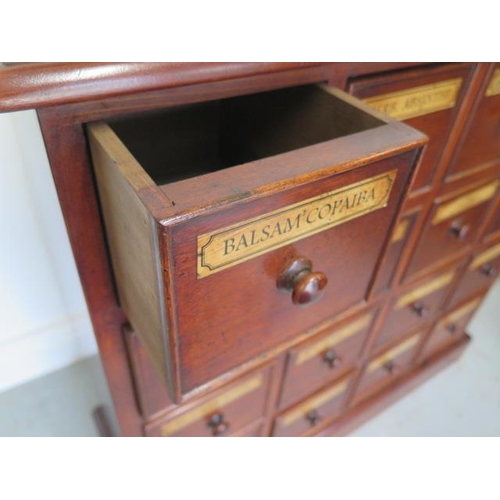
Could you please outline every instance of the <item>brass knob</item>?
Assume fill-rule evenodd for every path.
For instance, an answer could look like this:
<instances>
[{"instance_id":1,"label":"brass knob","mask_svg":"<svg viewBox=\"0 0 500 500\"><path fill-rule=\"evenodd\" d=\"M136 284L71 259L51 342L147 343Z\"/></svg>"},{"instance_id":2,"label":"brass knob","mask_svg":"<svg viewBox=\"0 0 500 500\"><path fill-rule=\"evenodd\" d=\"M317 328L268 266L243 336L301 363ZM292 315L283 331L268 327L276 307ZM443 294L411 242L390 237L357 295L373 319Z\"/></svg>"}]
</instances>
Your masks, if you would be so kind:
<instances>
[{"instance_id":1,"label":"brass knob","mask_svg":"<svg viewBox=\"0 0 500 500\"><path fill-rule=\"evenodd\" d=\"M325 274L319 271L313 272L311 260L304 257L298 257L289 263L282 272L278 278L277 283L278 288L285 290L292 291L292 300L293 304L301 306L312 304L318 301L322 296L328 280Z\"/></svg>"},{"instance_id":2,"label":"brass knob","mask_svg":"<svg viewBox=\"0 0 500 500\"><path fill-rule=\"evenodd\" d=\"M212 431L212 435L217 437L223 435L229 429L229 424L226 422L223 413L217 412L210 417L208 421L207 425Z\"/></svg>"},{"instance_id":3,"label":"brass knob","mask_svg":"<svg viewBox=\"0 0 500 500\"><path fill-rule=\"evenodd\" d=\"M427 316L428 310L426 306L422 303L421 302L417 302L413 304L412 304L411 308L414 313L421 318L423 318Z\"/></svg>"},{"instance_id":4,"label":"brass knob","mask_svg":"<svg viewBox=\"0 0 500 500\"><path fill-rule=\"evenodd\" d=\"M309 412L308 412L306 416L306 418L312 426L314 426L319 422L321 418L317 410L313 410Z\"/></svg>"},{"instance_id":5,"label":"brass knob","mask_svg":"<svg viewBox=\"0 0 500 500\"><path fill-rule=\"evenodd\" d=\"M334 369L340 367L342 364L342 360L333 349L330 349L324 353L322 360L327 364L330 369Z\"/></svg>"},{"instance_id":6,"label":"brass knob","mask_svg":"<svg viewBox=\"0 0 500 500\"><path fill-rule=\"evenodd\" d=\"M485 276L489 278L490 278L496 275L497 274L497 270L496 269L493 265L488 263L488 264L483 265L480 269L480 272Z\"/></svg>"},{"instance_id":7,"label":"brass knob","mask_svg":"<svg viewBox=\"0 0 500 500\"><path fill-rule=\"evenodd\" d=\"M468 234L470 229L470 225L464 224L459 220L457 220L452 223L449 230L450 234L452 235L459 240L463 240Z\"/></svg>"}]
</instances>

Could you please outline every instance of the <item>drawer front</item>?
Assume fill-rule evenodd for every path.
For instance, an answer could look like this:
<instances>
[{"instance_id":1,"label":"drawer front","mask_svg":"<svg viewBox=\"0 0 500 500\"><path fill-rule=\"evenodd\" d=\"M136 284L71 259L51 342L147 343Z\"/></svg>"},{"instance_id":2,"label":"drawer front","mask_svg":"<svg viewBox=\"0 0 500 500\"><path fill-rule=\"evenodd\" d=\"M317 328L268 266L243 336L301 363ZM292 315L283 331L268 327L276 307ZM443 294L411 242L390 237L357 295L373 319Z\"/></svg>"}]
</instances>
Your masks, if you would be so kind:
<instances>
[{"instance_id":1,"label":"drawer front","mask_svg":"<svg viewBox=\"0 0 500 500\"><path fill-rule=\"evenodd\" d=\"M475 313L481 302L483 297L481 296L469 301L457 308L446 314L437 324L426 341L422 352L419 356L419 361L424 361L437 352L456 342L465 335L465 329Z\"/></svg>"},{"instance_id":2,"label":"drawer front","mask_svg":"<svg viewBox=\"0 0 500 500\"><path fill-rule=\"evenodd\" d=\"M404 340L398 344L368 362L364 370L357 388L356 389L353 404L356 404L365 399L370 395L375 393L393 382L410 367L415 356L420 342L425 332L421 331Z\"/></svg>"},{"instance_id":3,"label":"drawer front","mask_svg":"<svg viewBox=\"0 0 500 500\"><path fill-rule=\"evenodd\" d=\"M430 139L411 186L411 190L417 190L431 185L436 168L467 87L473 65L462 64L438 68L415 69L407 71L400 71L387 75L354 79L349 86L349 92L362 99L370 105L394 118L401 120L426 134Z\"/></svg>"},{"instance_id":4,"label":"drawer front","mask_svg":"<svg viewBox=\"0 0 500 500\"><path fill-rule=\"evenodd\" d=\"M260 437L264 436L265 423L265 419L261 419L256 422L252 422L252 423L234 432L229 435L231 437Z\"/></svg>"},{"instance_id":5,"label":"drawer front","mask_svg":"<svg viewBox=\"0 0 500 500\"><path fill-rule=\"evenodd\" d=\"M312 433L322 425L329 421L334 420L340 413L345 403L346 396L352 382L352 376L348 376L338 382L321 391L277 417L274 425L273 436L300 436L308 433Z\"/></svg>"},{"instance_id":6,"label":"drawer front","mask_svg":"<svg viewBox=\"0 0 500 500\"><path fill-rule=\"evenodd\" d=\"M206 397L195 403L188 403L182 406L174 416L169 416L160 422L146 426L146 435L151 436L161 436L166 437L183 436L208 437L230 435L265 415L270 377L271 367L267 369L247 376L237 382Z\"/></svg>"},{"instance_id":7,"label":"drawer front","mask_svg":"<svg viewBox=\"0 0 500 500\"><path fill-rule=\"evenodd\" d=\"M407 159L392 158L366 167L349 175L328 177L303 187L228 209L223 213L198 218L172 228L171 238L173 252L174 294L177 298L177 328L181 337L179 344L180 362L191 367L185 374L185 388L190 389L269 349L301 332L365 299L407 176ZM226 269L200 277L198 255L214 241L222 254L251 248L253 241L281 231L284 239L291 226L324 216L336 208L328 196L325 202L317 206L310 205L310 200L329 192L348 192L359 183L374 183L373 179L387 179L383 192L387 189L389 179L397 173L385 207L265 253L239 262ZM306 301L308 291L300 292L300 284L289 290L279 284L280 278L293 262L299 262L304 258L310 260L315 278L310 281L311 294L321 280L328 281L319 301L301 304L293 301L294 294L303 296ZM306 280L314 275L309 272Z\"/></svg>"},{"instance_id":8,"label":"drawer front","mask_svg":"<svg viewBox=\"0 0 500 500\"><path fill-rule=\"evenodd\" d=\"M389 289L401 257L403 251L407 243L416 221L421 212L414 213L402 216L394 228L389 245L385 253L384 259L379 269L373 291L377 294Z\"/></svg>"},{"instance_id":9,"label":"drawer front","mask_svg":"<svg viewBox=\"0 0 500 500\"><path fill-rule=\"evenodd\" d=\"M406 274L411 275L424 269L462 250L475 241L482 222L491 205L497 191L500 181L493 181L442 202L436 203L429 216Z\"/></svg>"},{"instance_id":10,"label":"drawer front","mask_svg":"<svg viewBox=\"0 0 500 500\"><path fill-rule=\"evenodd\" d=\"M137 334L127 327L124 332L134 381L134 385L137 389L137 396L139 407L141 414L145 419L149 419L154 415L160 412L166 411L175 407L168 394L166 386L152 365L149 357Z\"/></svg>"},{"instance_id":11,"label":"drawer front","mask_svg":"<svg viewBox=\"0 0 500 500\"><path fill-rule=\"evenodd\" d=\"M291 350L288 356L286 373L280 401L280 408L285 408L309 395L328 383L343 376L354 368L375 318L377 314L372 311L342 324L319 336Z\"/></svg>"},{"instance_id":12,"label":"drawer front","mask_svg":"<svg viewBox=\"0 0 500 500\"><path fill-rule=\"evenodd\" d=\"M493 214L492 218L487 227L485 233L485 239L495 239L500 236L500 198L497 197L496 205L493 210Z\"/></svg>"},{"instance_id":13,"label":"drawer front","mask_svg":"<svg viewBox=\"0 0 500 500\"><path fill-rule=\"evenodd\" d=\"M437 276L420 281L417 285L405 290L395 302L382 329L375 342L375 346L379 346L402 337L411 331L423 326L431 321L437 316L455 278L456 274L456 270L451 270Z\"/></svg>"},{"instance_id":14,"label":"drawer front","mask_svg":"<svg viewBox=\"0 0 500 500\"><path fill-rule=\"evenodd\" d=\"M480 252L475 254L469 264L465 273L452 296L449 303L449 307L452 307L459 303L463 300L480 291L490 287L498 276L500 271L500 242Z\"/></svg>"},{"instance_id":15,"label":"drawer front","mask_svg":"<svg viewBox=\"0 0 500 500\"><path fill-rule=\"evenodd\" d=\"M305 86L164 110L150 116L89 125L89 137L121 306L170 389L172 400L178 403L186 393L231 370L366 299L380 257L425 138L404 124L387 120L353 98L334 89Z\"/></svg>"},{"instance_id":16,"label":"drawer front","mask_svg":"<svg viewBox=\"0 0 500 500\"><path fill-rule=\"evenodd\" d=\"M450 164L448 173L450 177L473 171L475 167L479 167L488 163L500 161L500 65L496 64L493 71L490 75L480 101L465 130L462 143L458 148Z\"/></svg>"}]
</instances>

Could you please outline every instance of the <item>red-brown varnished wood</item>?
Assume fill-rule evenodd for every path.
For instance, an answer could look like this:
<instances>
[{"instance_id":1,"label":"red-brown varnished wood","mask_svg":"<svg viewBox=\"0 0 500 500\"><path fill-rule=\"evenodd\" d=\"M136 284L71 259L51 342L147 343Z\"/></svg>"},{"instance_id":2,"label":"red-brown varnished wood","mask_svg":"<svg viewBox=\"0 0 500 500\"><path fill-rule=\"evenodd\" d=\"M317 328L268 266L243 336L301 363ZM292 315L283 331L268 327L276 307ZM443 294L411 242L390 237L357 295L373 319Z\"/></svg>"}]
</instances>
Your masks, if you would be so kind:
<instances>
[{"instance_id":1,"label":"red-brown varnished wood","mask_svg":"<svg viewBox=\"0 0 500 500\"><path fill-rule=\"evenodd\" d=\"M186 86L208 82L225 82L253 75L265 75L274 77L280 72L288 72L298 69L308 70L320 66L332 66L325 63L261 63L34 63L8 66L0 68L0 112L13 111L32 108L52 107L75 102L83 102L163 88L170 88ZM336 63L335 68L336 80L343 81L349 76L411 66L420 63Z\"/></svg>"},{"instance_id":2,"label":"red-brown varnished wood","mask_svg":"<svg viewBox=\"0 0 500 500\"><path fill-rule=\"evenodd\" d=\"M443 326L465 302L485 294L493 279L491 273L484 287L471 282L470 262L497 243L499 194L473 219L474 227L461 236L467 241L454 249L428 238L437 225L430 223L438 207L499 178L500 164L495 160L494 125L498 117L496 107L485 108L485 102L496 102L497 97L482 97L494 70L490 64L360 63L98 63L21 64L0 69L0 112L37 107L55 180L104 365L123 435L157 434L159 423L170 422L259 373L266 373L266 394L257 414L252 413L253 404L238 406L236 413L203 415L202 425L187 434L262 435L303 435L344 433L456 357L469 340L462 334L468 319L458 318L458 341L444 335ZM186 180L156 179L156 166L149 172L155 179L146 189L142 176L137 199L152 217L155 258L161 257L168 338L161 356L173 356L171 371L165 375L174 388L170 397L142 342L128 332L126 339L121 331L130 319L129 308L115 296L117 268L111 270L84 128L91 122L106 120L135 152L146 144L146 154L165 159L155 140L166 140L164 132L154 135L146 125L150 115L173 107L192 106L244 96L274 90L324 82L366 97L455 78L464 78L455 107L410 119L409 123L426 132L432 140L423 155L412 193L406 194L410 182L399 177L395 198L387 207L394 215L382 221L371 215L292 244L292 253L279 249L198 280L193 275L196 236L320 192L323 187L336 187L363 179L423 144L422 138L403 125L372 112L383 125L357 131L338 140L278 155L282 158L247 163L208 174L212 184L208 190L207 177L179 170ZM311 258L314 272L326 273L325 296L315 304L294 312L290 291L269 299L268 286L277 294L277 278L290 257ZM322 354L333 365L327 376L312 363L302 375L294 372L292 361L303 351L367 311L378 311L374 320L366 330L337 346L349 364L335 374L337 353ZM410 291L452 269L457 272L438 299L431 299L432 314L422 323L395 321L393 335L382 342L396 302ZM418 343L394 355L404 371L377 365L368 375L368 365L409 338L418 330ZM353 376L340 399L313 398L336 385L345 376ZM239 124L247 143L258 143L254 123L250 119ZM290 424L282 426L286 413L298 408L301 415ZM307 416L309 400L319 404L321 412ZM293 136L277 137L284 143L311 130L308 125ZM410 367L417 350L426 363ZM230 144L239 140L235 126L229 128ZM170 149L182 145L181 133L170 141ZM344 115L355 121L363 114L352 110ZM488 148L471 139L479 135L485 136ZM368 107L345 101L371 115ZM343 407L355 397L356 406ZM316 114L311 123L322 123ZM404 230L397 226L410 220ZM187 129L194 125L191 114ZM121 124L130 123L128 132Z\"/></svg>"},{"instance_id":3,"label":"red-brown varnished wood","mask_svg":"<svg viewBox=\"0 0 500 500\"><path fill-rule=\"evenodd\" d=\"M169 413L166 417L148 424L145 429L145 434L149 436L178 437L187 436L217 437L237 432L251 422L264 418L268 410L268 405L270 394L270 385L274 370L274 364L263 369L251 373L228 385L193 402L188 403Z\"/></svg>"},{"instance_id":4,"label":"red-brown varnished wood","mask_svg":"<svg viewBox=\"0 0 500 500\"><path fill-rule=\"evenodd\" d=\"M487 246L479 246L472 254L465 267L464 273L461 278L457 283L447 304L449 307L453 307L469 297L482 290L490 288L498 277L500 273L500 240L496 240L495 242Z\"/></svg>"},{"instance_id":5,"label":"red-brown varnished wood","mask_svg":"<svg viewBox=\"0 0 500 500\"><path fill-rule=\"evenodd\" d=\"M425 86L438 85L448 82L460 80L459 87L453 106L440 110L427 113L421 111L418 116L406 119L405 123L425 133L430 139L411 186L412 191L430 190L437 166L469 84L475 64L459 64L432 67L423 69L418 68L381 75L374 77L363 77L351 80L349 84L349 92L358 97L364 99L382 96L396 92L411 91L417 92L406 97L407 101L423 98L418 95L418 89ZM425 103L421 106L425 108Z\"/></svg>"},{"instance_id":6,"label":"red-brown varnished wood","mask_svg":"<svg viewBox=\"0 0 500 500\"><path fill-rule=\"evenodd\" d=\"M435 199L433 207L428 216L423 230L407 271L407 277L423 271L428 267L438 265L444 261L458 256L469 248L478 238L482 231L487 215L493 206L500 183L498 179L489 180L467 185L465 189L448 194L443 194Z\"/></svg>"},{"instance_id":7,"label":"red-brown varnished wood","mask_svg":"<svg viewBox=\"0 0 500 500\"><path fill-rule=\"evenodd\" d=\"M341 377L356 368L369 334L379 311L371 309L346 321L341 322L289 351L283 387L280 398L280 408L285 408L309 395L328 383Z\"/></svg>"},{"instance_id":8,"label":"red-brown varnished wood","mask_svg":"<svg viewBox=\"0 0 500 500\"><path fill-rule=\"evenodd\" d=\"M458 359L471 340L470 336L466 335L460 339L457 343L438 353L424 362L419 364L412 370L399 379L398 384L394 386L390 386L374 395L358 405L345 412L342 417L319 431L316 436L345 436L378 414L392 404L411 392L414 389L452 363Z\"/></svg>"},{"instance_id":9,"label":"red-brown varnished wood","mask_svg":"<svg viewBox=\"0 0 500 500\"><path fill-rule=\"evenodd\" d=\"M122 332L122 327L126 319L118 306L106 251L98 204L95 194L92 174L87 153L87 147L82 127L78 126L59 128L57 122L45 121L42 114L41 123L44 139L51 164L58 195L91 318L108 382L122 432L127 435L140 436L142 432L132 381L131 373Z\"/></svg>"},{"instance_id":10,"label":"red-brown varnished wood","mask_svg":"<svg viewBox=\"0 0 500 500\"><path fill-rule=\"evenodd\" d=\"M474 111L470 115L463 133L461 144L457 149L451 161L447 174L450 179L465 175L474 175L475 170L491 163L498 163L500 159L500 93L497 86L496 93L487 96L487 90L493 78L499 78L500 64L491 64L477 95Z\"/></svg>"},{"instance_id":11,"label":"red-brown varnished wood","mask_svg":"<svg viewBox=\"0 0 500 500\"><path fill-rule=\"evenodd\" d=\"M483 298L483 293L470 298L459 304L452 309L449 308L443 316L435 325L426 339L420 352L417 357L419 362L425 361L437 353L456 343L466 335L466 329L477 310Z\"/></svg>"}]
</instances>

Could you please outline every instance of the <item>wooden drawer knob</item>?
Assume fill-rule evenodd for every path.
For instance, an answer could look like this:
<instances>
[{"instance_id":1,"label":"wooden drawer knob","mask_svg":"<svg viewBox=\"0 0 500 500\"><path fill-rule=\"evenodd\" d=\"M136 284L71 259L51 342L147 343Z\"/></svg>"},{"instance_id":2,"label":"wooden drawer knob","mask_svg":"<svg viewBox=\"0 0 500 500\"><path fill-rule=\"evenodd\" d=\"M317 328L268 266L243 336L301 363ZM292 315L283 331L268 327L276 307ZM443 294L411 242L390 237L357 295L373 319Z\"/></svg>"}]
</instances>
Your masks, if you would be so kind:
<instances>
[{"instance_id":1,"label":"wooden drawer knob","mask_svg":"<svg viewBox=\"0 0 500 500\"><path fill-rule=\"evenodd\" d=\"M423 318L427 316L428 310L426 306L423 303L419 302L415 302L411 307L412 310L418 317Z\"/></svg>"},{"instance_id":2,"label":"wooden drawer knob","mask_svg":"<svg viewBox=\"0 0 500 500\"><path fill-rule=\"evenodd\" d=\"M340 367L342 364L342 360L333 349L329 349L329 350L325 352L322 359L324 363L326 363L330 369L334 369Z\"/></svg>"},{"instance_id":3,"label":"wooden drawer knob","mask_svg":"<svg viewBox=\"0 0 500 500\"><path fill-rule=\"evenodd\" d=\"M298 257L287 265L280 275L277 281L278 288L284 290L292 291L292 300L293 304L301 306L312 304L318 301L322 296L328 280L325 274L317 271L313 273L311 260L304 257Z\"/></svg>"},{"instance_id":4,"label":"wooden drawer knob","mask_svg":"<svg viewBox=\"0 0 500 500\"><path fill-rule=\"evenodd\" d=\"M485 276L489 278L494 277L497 273L497 271L495 267L491 264L485 264L480 268L480 272Z\"/></svg>"},{"instance_id":5,"label":"wooden drawer knob","mask_svg":"<svg viewBox=\"0 0 500 500\"><path fill-rule=\"evenodd\" d=\"M211 428L213 436L221 436L227 432L229 425L225 420L224 415L219 412L212 415L209 419L207 424L209 428Z\"/></svg>"},{"instance_id":6,"label":"wooden drawer knob","mask_svg":"<svg viewBox=\"0 0 500 500\"><path fill-rule=\"evenodd\" d=\"M319 422L321 418L317 410L313 410L308 413L307 412L306 418L311 425L311 426L315 426Z\"/></svg>"},{"instance_id":7,"label":"wooden drawer knob","mask_svg":"<svg viewBox=\"0 0 500 500\"><path fill-rule=\"evenodd\" d=\"M396 375L400 373L401 372L401 368L399 364L398 364L393 361L389 361L384 365L384 369L391 375Z\"/></svg>"},{"instance_id":8,"label":"wooden drawer knob","mask_svg":"<svg viewBox=\"0 0 500 500\"><path fill-rule=\"evenodd\" d=\"M464 224L460 221L454 221L451 226L449 230L450 234L452 235L459 240L463 240L467 235L469 233L470 227L469 225L465 224Z\"/></svg>"}]
</instances>

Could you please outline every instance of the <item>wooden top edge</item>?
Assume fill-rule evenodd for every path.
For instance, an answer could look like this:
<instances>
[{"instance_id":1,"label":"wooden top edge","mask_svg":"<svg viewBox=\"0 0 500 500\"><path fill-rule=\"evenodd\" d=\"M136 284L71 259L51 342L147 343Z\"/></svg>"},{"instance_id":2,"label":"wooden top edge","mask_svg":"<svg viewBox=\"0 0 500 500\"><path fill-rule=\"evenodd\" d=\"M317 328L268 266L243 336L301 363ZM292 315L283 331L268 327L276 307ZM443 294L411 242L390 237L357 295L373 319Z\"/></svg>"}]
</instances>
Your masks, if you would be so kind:
<instances>
[{"instance_id":1,"label":"wooden top edge","mask_svg":"<svg viewBox=\"0 0 500 500\"><path fill-rule=\"evenodd\" d=\"M228 63L162 63L34 63L18 64L0 67L0 112L7 112L33 108L39 108L128 94L137 92L231 79L262 73L269 73L318 66L327 63L275 62Z\"/></svg>"}]
</instances>

